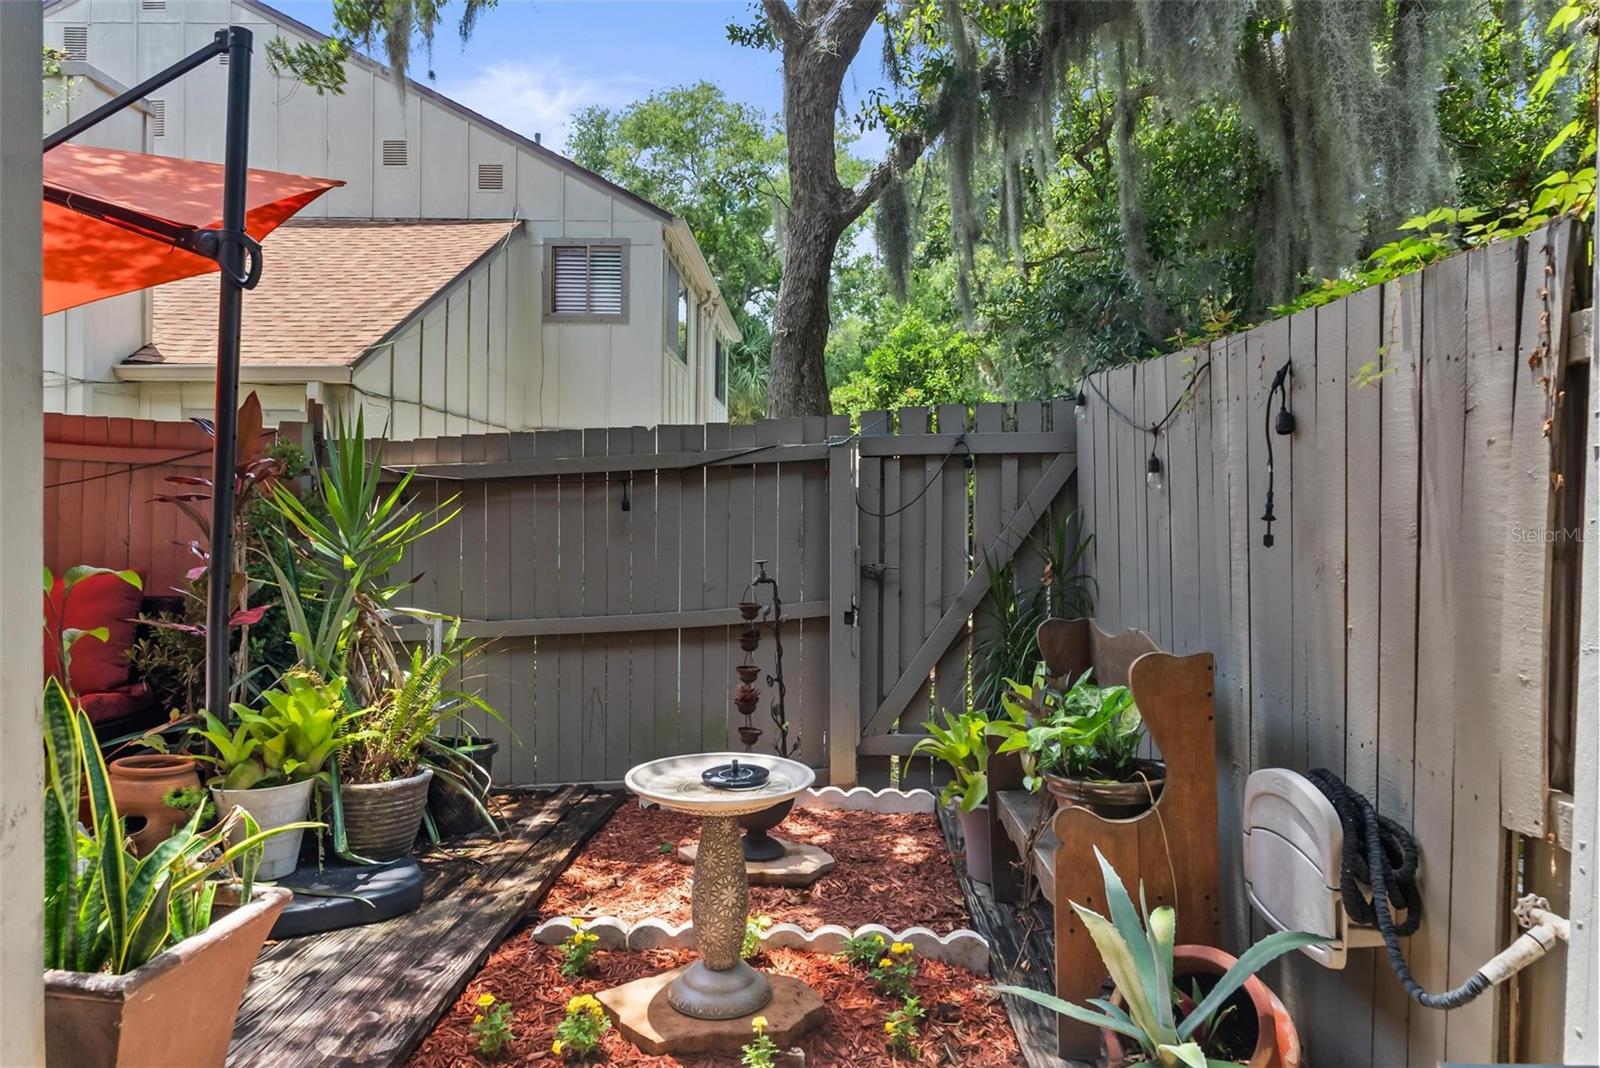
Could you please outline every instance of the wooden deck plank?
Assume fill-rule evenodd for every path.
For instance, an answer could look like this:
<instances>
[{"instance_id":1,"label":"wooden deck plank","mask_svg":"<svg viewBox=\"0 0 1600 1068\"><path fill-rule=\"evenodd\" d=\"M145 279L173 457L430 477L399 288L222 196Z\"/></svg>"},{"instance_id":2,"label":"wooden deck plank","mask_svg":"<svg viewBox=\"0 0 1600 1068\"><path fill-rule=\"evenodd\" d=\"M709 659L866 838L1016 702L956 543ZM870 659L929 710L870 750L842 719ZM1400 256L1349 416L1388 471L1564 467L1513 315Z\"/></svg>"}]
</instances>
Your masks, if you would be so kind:
<instances>
[{"instance_id":1,"label":"wooden deck plank","mask_svg":"<svg viewBox=\"0 0 1600 1068\"><path fill-rule=\"evenodd\" d=\"M623 796L570 787L553 794L507 796L514 829L505 836L425 858L424 902L416 911L388 922L279 942L265 950L255 965L238 1017L228 1062L229 1066L390 1065L403 1062L514 925L548 889L572 857L619 804Z\"/></svg>"}]
</instances>

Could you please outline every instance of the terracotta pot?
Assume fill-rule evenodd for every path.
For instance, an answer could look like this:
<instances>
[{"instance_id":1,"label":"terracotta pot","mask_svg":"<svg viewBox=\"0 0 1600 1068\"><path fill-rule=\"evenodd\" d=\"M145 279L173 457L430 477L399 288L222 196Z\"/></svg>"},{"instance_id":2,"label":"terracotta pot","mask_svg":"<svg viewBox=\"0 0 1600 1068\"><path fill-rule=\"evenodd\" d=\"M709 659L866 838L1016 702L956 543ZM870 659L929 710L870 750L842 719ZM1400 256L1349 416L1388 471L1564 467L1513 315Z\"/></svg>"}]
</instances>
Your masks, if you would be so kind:
<instances>
[{"instance_id":1,"label":"terracotta pot","mask_svg":"<svg viewBox=\"0 0 1600 1068\"><path fill-rule=\"evenodd\" d=\"M46 1068L138 1068L153 1065L181 1065L203 1068L223 1066L248 974L272 925L292 896L289 889L257 886L250 902L219 915L208 929L164 951L133 972L122 975L46 970L44 974Z\"/></svg>"},{"instance_id":2,"label":"terracotta pot","mask_svg":"<svg viewBox=\"0 0 1600 1068\"><path fill-rule=\"evenodd\" d=\"M1247 1062L1248 1068L1300 1068L1301 1052L1297 1029L1285 1006L1257 975L1246 981L1241 991L1253 1011L1257 1036L1254 1048ZM1180 989L1187 989L1189 978L1201 976L1221 977L1235 962L1236 958L1220 949L1197 945L1179 945L1174 948L1174 979ZM1143 1054L1135 1043L1114 1032L1103 1030L1102 1035L1107 1052L1107 1068L1117 1068L1137 1062ZM1113 995L1113 1001L1121 1006L1123 1000L1120 993Z\"/></svg>"},{"instance_id":3,"label":"terracotta pot","mask_svg":"<svg viewBox=\"0 0 1600 1068\"><path fill-rule=\"evenodd\" d=\"M383 861L398 859L409 854L421 824L432 773L431 769L423 768L407 778L372 784L341 783L341 796L348 847L355 854L370 860Z\"/></svg>"},{"instance_id":4,"label":"terracotta pot","mask_svg":"<svg viewBox=\"0 0 1600 1068\"><path fill-rule=\"evenodd\" d=\"M984 804L970 812L962 811L958 805L955 810L962 832L966 873L972 880L986 884L990 883L992 870L989 806Z\"/></svg>"},{"instance_id":5,"label":"terracotta pot","mask_svg":"<svg viewBox=\"0 0 1600 1068\"><path fill-rule=\"evenodd\" d=\"M1136 776L1132 782L1109 782L1070 778L1046 772L1043 777L1050 794L1064 805L1080 805L1107 819L1129 819L1151 808L1153 798L1160 799L1166 776L1166 765L1159 761L1138 760L1136 764Z\"/></svg>"},{"instance_id":6,"label":"terracotta pot","mask_svg":"<svg viewBox=\"0 0 1600 1068\"><path fill-rule=\"evenodd\" d=\"M738 607L741 617L747 621L752 621L756 619L761 609L761 604L757 602L739 602Z\"/></svg>"},{"instance_id":7,"label":"terracotta pot","mask_svg":"<svg viewBox=\"0 0 1600 1068\"><path fill-rule=\"evenodd\" d=\"M165 754L141 754L118 758L110 762L108 772L110 789L118 811L124 817L131 832L134 852L142 856L190 819L193 812L165 805L163 798L169 791L201 786L195 762L191 757Z\"/></svg>"},{"instance_id":8,"label":"terracotta pot","mask_svg":"<svg viewBox=\"0 0 1600 1068\"><path fill-rule=\"evenodd\" d=\"M740 648L746 652L753 652L760 646L760 629L754 625L750 625L741 632L738 642Z\"/></svg>"},{"instance_id":9,"label":"terracotta pot","mask_svg":"<svg viewBox=\"0 0 1600 1068\"><path fill-rule=\"evenodd\" d=\"M759 665L749 664L736 666L736 673L741 682L748 685L756 682L760 675L761 669Z\"/></svg>"},{"instance_id":10,"label":"terracotta pot","mask_svg":"<svg viewBox=\"0 0 1600 1068\"><path fill-rule=\"evenodd\" d=\"M212 791L221 819L237 805L247 811L263 831L304 820L308 812L314 780L308 780L263 788L232 790L213 787ZM298 866L303 829L277 835L262 844L263 851L258 876L263 879L277 879L292 873ZM238 828L230 836L230 842L243 838L243 828Z\"/></svg>"}]
</instances>

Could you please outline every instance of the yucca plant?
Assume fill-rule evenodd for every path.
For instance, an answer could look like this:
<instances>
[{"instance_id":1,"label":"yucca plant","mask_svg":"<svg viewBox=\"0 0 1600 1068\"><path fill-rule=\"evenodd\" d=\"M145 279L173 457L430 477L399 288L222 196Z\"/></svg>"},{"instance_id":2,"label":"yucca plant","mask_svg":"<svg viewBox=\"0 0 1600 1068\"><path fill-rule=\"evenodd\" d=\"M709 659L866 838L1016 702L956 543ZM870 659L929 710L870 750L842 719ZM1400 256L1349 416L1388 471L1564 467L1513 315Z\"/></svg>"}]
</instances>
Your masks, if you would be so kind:
<instances>
[{"instance_id":1,"label":"yucca plant","mask_svg":"<svg viewBox=\"0 0 1600 1068\"><path fill-rule=\"evenodd\" d=\"M174 943L209 927L221 873L237 883L241 900L249 900L263 842L274 834L315 825L299 823L263 833L247 813L235 807L217 826L201 833L202 805L188 823L141 859L128 850L121 820L111 795L107 771L87 714L74 706L60 682L50 679L43 694L46 755L45 812L45 968L122 974L136 969ZM78 824L80 803L87 796L90 827ZM226 837L238 829L239 841L229 846Z\"/></svg>"},{"instance_id":2,"label":"yucca plant","mask_svg":"<svg viewBox=\"0 0 1600 1068\"><path fill-rule=\"evenodd\" d=\"M1169 905L1148 910L1140 887L1140 907L1137 911L1120 877L1096 847L1095 854L1103 875L1110 918L1075 903L1070 904L1089 931L1125 1007L1103 998L1090 999L1086 1008L1034 989L1001 985L994 989L1041 1005L1077 1021L1126 1036L1138 1044L1147 1064L1170 1068L1211 1068L1230 1063L1209 1057L1204 1043L1226 1001L1266 964L1291 951L1327 940L1311 933L1283 931L1269 935L1247 950L1201 999L1175 988L1173 959L1176 936L1176 912Z\"/></svg>"}]
</instances>

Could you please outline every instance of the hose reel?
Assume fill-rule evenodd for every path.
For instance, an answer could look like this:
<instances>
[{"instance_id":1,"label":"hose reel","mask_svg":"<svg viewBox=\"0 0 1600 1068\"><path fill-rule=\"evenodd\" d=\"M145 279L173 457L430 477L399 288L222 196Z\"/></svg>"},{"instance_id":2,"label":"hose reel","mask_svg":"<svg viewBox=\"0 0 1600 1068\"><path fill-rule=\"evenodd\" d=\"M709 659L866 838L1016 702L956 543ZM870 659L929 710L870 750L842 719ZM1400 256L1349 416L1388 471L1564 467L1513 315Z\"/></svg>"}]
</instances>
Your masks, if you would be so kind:
<instances>
[{"instance_id":1,"label":"hose reel","mask_svg":"<svg viewBox=\"0 0 1600 1068\"><path fill-rule=\"evenodd\" d=\"M1568 940L1569 921L1550 912L1548 902L1531 894L1519 900L1514 914L1526 932L1455 989L1438 993L1426 991L1412 976L1398 939L1415 931L1424 919L1418 887L1423 862L1409 831L1377 813L1368 799L1350 789L1331 772L1320 768L1306 775L1274 767L1254 772L1247 781L1243 808L1245 881L1251 905L1276 929L1312 931L1329 939L1326 944L1306 947L1301 951L1327 968L1343 969L1351 949L1384 947L1391 967L1410 996L1422 1006L1447 1010L1462 1006L1547 953L1559 941Z\"/></svg>"}]
</instances>

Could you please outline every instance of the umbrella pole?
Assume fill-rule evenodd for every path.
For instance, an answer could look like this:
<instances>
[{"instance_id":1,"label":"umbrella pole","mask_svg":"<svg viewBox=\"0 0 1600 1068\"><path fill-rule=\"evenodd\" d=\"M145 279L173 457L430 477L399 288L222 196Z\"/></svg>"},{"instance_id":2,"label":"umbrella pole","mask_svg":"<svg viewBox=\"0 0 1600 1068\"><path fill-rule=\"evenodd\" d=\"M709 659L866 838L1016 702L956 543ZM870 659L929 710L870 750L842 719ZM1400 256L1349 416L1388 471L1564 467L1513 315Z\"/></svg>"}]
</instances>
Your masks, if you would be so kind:
<instances>
[{"instance_id":1,"label":"umbrella pole","mask_svg":"<svg viewBox=\"0 0 1600 1068\"><path fill-rule=\"evenodd\" d=\"M221 268L214 423L216 432L212 478L211 536L206 625L206 708L221 718L227 709L231 687L230 633L234 511L234 479L242 299L246 281L244 243L248 170L249 93L252 40L251 31L233 26L227 30L228 81L224 161L223 206L218 260Z\"/></svg>"}]
</instances>

